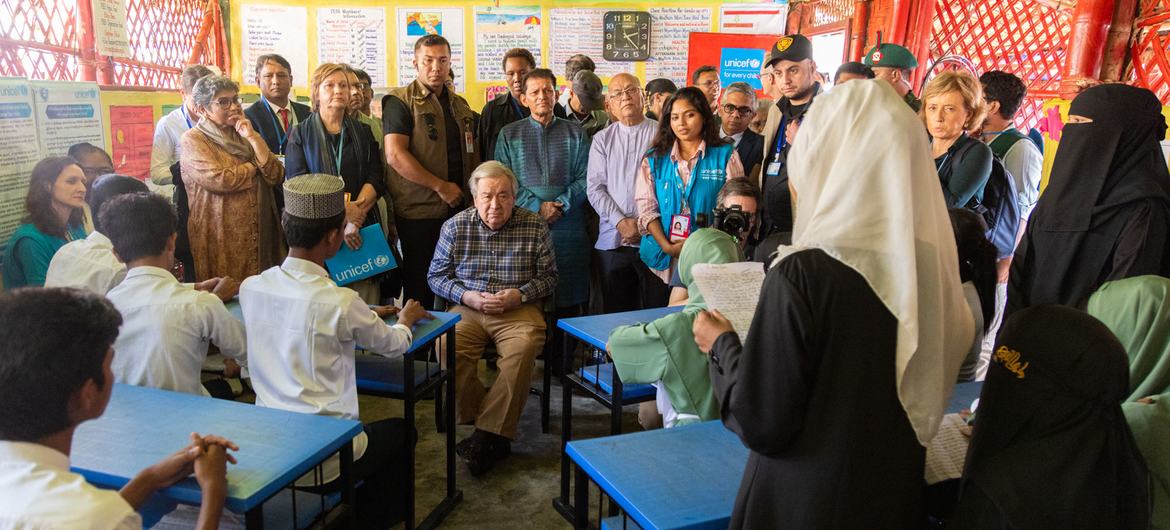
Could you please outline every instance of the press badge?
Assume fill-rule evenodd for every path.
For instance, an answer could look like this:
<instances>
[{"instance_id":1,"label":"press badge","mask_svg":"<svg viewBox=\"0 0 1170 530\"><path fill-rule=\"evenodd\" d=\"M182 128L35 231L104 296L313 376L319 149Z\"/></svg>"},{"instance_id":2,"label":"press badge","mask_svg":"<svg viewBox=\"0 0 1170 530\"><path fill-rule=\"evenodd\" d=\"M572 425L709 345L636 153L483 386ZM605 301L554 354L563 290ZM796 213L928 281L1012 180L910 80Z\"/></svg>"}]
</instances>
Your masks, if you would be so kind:
<instances>
[{"instance_id":1,"label":"press badge","mask_svg":"<svg viewBox=\"0 0 1170 530\"><path fill-rule=\"evenodd\" d=\"M683 215L673 215L671 219L670 242L676 242L685 239L688 237L690 229L690 220L689 216Z\"/></svg>"},{"instance_id":2,"label":"press badge","mask_svg":"<svg viewBox=\"0 0 1170 530\"><path fill-rule=\"evenodd\" d=\"M778 161L774 161L767 165L766 174L768 176L778 176L782 167L782 163Z\"/></svg>"},{"instance_id":3,"label":"press badge","mask_svg":"<svg viewBox=\"0 0 1170 530\"><path fill-rule=\"evenodd\" d=\"M474 147L473 136L470 131L466 131L464 137L465 135L465 144L466 152L470 154L474 152Z\"/></svg>"}]
</instances>

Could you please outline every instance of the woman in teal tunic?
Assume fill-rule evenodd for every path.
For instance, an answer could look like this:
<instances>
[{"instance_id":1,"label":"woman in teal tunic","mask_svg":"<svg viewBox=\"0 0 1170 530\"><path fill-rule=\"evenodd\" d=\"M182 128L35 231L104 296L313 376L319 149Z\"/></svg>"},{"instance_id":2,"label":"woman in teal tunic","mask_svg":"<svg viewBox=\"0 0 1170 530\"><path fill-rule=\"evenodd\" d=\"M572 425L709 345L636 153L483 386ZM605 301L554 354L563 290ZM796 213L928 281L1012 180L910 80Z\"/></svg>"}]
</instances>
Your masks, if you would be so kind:
<instances>
[{"instance_id":1,"label":"woman in teal tunic","mask_svg":"<svg viewBox=\"0 0 1170 530\"><path fill-rule=\"evenodd\" d=\"M25 202L26 216L21 224L12 235L5 248L3 260L3 280L5 289L33 286L43 286L50 261L56 252L69 241L86 237L83 222L86 194L85 175L77 161L69 157L48 157L39 162L33 169Z\"/></svg>"}]
</instances>

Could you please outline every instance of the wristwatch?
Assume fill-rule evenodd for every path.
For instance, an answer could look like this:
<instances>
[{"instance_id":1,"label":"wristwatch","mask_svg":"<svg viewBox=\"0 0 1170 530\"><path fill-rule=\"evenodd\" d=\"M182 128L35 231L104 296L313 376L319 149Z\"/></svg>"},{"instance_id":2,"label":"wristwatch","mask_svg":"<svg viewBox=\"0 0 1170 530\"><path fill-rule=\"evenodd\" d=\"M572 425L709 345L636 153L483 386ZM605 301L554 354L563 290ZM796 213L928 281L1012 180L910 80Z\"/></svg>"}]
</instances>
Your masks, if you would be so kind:
<instances>
[{"instance_id":1,"label":"wristwatch","mask_svg":"<svg viewBox=\"0 0 1170 530\"><path fill-rule=\"evenodd\" d=\"M526 304L529 300L528 295L525 293L521 292L521 299L522 303Z\"/></svg>"}]
</instances>

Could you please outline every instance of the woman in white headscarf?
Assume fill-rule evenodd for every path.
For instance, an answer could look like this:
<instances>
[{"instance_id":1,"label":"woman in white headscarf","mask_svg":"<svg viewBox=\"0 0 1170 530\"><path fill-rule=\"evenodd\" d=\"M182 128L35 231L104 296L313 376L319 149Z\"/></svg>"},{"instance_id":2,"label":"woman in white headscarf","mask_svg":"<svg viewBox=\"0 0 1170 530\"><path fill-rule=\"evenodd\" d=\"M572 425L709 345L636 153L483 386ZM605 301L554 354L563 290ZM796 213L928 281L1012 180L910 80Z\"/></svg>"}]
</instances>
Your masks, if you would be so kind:
<instances>
[{"instance_id":1,"label":"woman in white headscarf","mask_svg":"<svg viewBox=\"0 0 1170 530\"><path fill-rule=\"evenodd\" d=\"M699 347L711 353L711 377L724 422L751 451L731 521L731 528L917 528L924 522L921 499L925 446L934 435L974 332L973 318L962 293L955 242L927 142L917 118L886 83L858 80L817 98L801 127L789 157L791 186L795 203L793 245L781 248L776 263L767 275L746 344L741 345L730 324L717 313L701 312L693 328Z\"/></svg>"}]
</instances>

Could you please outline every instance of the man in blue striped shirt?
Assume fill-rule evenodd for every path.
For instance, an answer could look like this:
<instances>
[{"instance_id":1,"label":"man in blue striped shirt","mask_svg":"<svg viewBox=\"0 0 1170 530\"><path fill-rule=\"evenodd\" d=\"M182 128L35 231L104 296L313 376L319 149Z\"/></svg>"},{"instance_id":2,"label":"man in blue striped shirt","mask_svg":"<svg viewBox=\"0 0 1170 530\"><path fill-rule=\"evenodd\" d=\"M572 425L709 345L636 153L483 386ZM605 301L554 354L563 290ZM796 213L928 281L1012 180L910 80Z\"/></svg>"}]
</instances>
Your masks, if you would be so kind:
<instances>
[{"instance_id":1,"label":"man in blue striped shirt","mask_svg":"<svg viewBox=\"0 0 1170 530\"><path fill-rule=\"evenodd\" d=\"M475 432L456 446L457 452L467 463L474 477L483 474L508 454L527 395L536 355L545 342L546 327L540 300L554 294L558 279L553 246L548 226L539 215L515 205L519 185L515 176L508 168L494 161L481 164L470 176L468 184L475 206L459 213L444 223L428 274L429 285L435 294L453 304L451 310L462 317L456 328L457 342L456 383L457 393L456 414L458 424L475 424ZM490 389L484 389L477 375L477 365L488 342L494 343L499 354L497 379Z\"/></svg>"}]
</instances>

